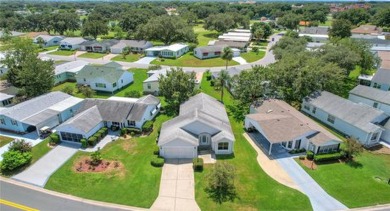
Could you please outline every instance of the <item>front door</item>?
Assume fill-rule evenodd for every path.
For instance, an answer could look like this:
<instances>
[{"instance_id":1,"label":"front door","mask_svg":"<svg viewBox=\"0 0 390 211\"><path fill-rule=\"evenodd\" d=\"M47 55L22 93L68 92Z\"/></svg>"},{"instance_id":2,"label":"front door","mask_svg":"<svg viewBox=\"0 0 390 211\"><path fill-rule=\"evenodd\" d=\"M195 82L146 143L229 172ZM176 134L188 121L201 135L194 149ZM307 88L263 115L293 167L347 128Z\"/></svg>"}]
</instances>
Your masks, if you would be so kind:
<instances>
[{"instance_id":1,"label":"front door","mask_svg":"<svg viewBox=\"0 0 390 211\"><path fill-rule=\"evenodd\" d=\"M301 144L301 139L297 140L295 142L295 149L299 149Z\"/></svg>"}]
</instances>

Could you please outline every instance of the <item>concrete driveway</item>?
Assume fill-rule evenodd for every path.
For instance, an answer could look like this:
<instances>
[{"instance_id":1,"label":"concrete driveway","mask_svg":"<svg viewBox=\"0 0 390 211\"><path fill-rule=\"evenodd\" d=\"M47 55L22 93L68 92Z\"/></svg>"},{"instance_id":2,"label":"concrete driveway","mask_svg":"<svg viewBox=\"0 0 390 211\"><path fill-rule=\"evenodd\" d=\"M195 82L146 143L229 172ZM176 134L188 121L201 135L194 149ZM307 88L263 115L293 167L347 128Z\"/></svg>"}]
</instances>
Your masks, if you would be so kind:
<instances>
[{"instance_id":1,"label":"concrete driveway","mask_svg":"<svg viewBox=\"0 0 390 211\"><path fill-rule=\"evenodd\" d=\"M311 178L309 174L308 174L296 163L294 159L290 157L291 158L285 158L277 159L278 162L305 194L308 196L314 211L318 211L341 210L347 210L348 208L343 204L331 196L323 190L315 180Z\"/></svg>"},{"instance_id":2,"label":"concrete driveway","mask_svg":"<svg viewBox=\"0 0 390 211\"><path fill-rule=\"evenodd\" d=\"M150 210L162 210L179 211L183 210L190 211L196 211L200 210L200 209L195 200L195 189L194 174L192 166L192 159L168 159L163 167L159 193L158 197L152 206Z\"/></svg>"},{"instance_id":3,"label":"concrete driveway","mask_svg":"<svg viewBox=\"0 0 390 211\"><path fill-rule=\"evenodd\" d=\"M240 57L234 57L231 59L239 63L240 64L248 64L248 63L244 58Z\"/></svg>"},{"instance_id":4,"label":"concrete driveway","mask_svg":"<svg viewBox=\"0 0 390 211\"><path fill-rule=\"evenodd\" d=\"M144 57L135 62L133 63L140 64L149 64L158 57Z\"/></svg>"},{"instance_id":5,"label":"concrete driveway","mask_svg":"<svg viewBox=\"0 0 390 211\"><path fill-rule=\"evenodd\" d=\"M14 176L13 179L27 183L41 187L44 187L50 176L59 168L78 151L78 145L68 144L62 143L61 145L57 146L48 153L27 169L21 173Z\"/></svg>"}]
</instances>

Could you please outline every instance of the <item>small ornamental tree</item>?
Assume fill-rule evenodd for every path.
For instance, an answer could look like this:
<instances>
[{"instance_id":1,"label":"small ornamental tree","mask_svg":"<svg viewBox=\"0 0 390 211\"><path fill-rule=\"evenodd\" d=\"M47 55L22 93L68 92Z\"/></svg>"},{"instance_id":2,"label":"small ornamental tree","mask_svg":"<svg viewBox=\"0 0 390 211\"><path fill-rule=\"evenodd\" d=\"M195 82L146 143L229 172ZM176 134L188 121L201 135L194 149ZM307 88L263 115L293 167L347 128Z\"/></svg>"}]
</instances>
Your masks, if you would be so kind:
<instances>
[{"instance_id":1,"label":"small ornamental tree","mask_svg":"<svg viewBox=\"0 0 390 211\"><path fill-rule=\"evenodd\" d=\"M102 158L101 153L99 148L98 150L92 153L91 156L91 163L92 165L96 165L100 164L101 160L102 162Z\"/></svg>"},{"instance_id":2,"label":"small ornamental tree","mask_svg":"<svg viewBox=\"0 0 390 211\"><path fill-rule=\"evenodd\" d=\"M9 148L10 151L18 151L22 153L27 152L31 152L32 148L32 147L31 143L27 142L23 139L19 139L21 140L16 140L10 143L8 148Z\"/></svg>"},{"instance_id":3,"label":"small ornamental tree","mask_svg":"<svg viewBox=\"0 0 390 211\"><path fill-rule=\"evenodd\" d=\"M235 168L231 165L226 162L217 162L214 167L211 171L207 176L207 180L208 184L206 190L210 198L211 198L216 202L220 204L227 201L234 201L235 198L237 198L237 194L234 182L235 176Z\"/></svg>"},{"instance_id":4,"label":"small ornamental tree","mask_svg":"<svg viewBox=\"0 0 390 211\"><path fill-rule=\"evenodd\" d=\"M126 57L126 56L130 54L131 50L132 49L128 46L127 46L123 48L122 52L122 56L125 61Z\"/></svg>"},{"instance_id":5,"label":"small ornamental tree","mask_svg":"<svg viewBox=\"0 0 390 211\"><path fill-rule=\"evenodd\" d=\"M360 155L363 151L363 145L354 138L350 137L351 138L347 138L345 142L345 148L342 150L346 153L346 157L349 159L353 159L354 156L356 156Z\"/></svg>"}]
</instances>

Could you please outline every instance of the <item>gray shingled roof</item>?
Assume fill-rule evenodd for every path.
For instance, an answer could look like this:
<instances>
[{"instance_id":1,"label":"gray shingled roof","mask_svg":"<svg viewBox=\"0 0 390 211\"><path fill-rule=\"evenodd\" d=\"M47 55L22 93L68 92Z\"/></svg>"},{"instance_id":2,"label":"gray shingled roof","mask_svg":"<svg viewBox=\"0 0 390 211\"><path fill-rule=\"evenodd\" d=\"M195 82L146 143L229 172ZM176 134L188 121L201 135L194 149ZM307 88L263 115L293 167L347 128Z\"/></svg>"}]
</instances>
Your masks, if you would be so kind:
<instances>
[{"instance_id":1,"label":"gray shingled roof","mask_svg":"<svg viewBox=\"0 0 390 211\"><path fill-rule=\"evenodd\" d=\"M50 107L56 104L58 104L71 98L79 99L72 96L62 92L57 91L55 92L51 92L47 94L43 95L37 97L24 102L18 104L0 111L0 115L4 115L16 120L21 121L44 111Z\"/></svg>"},{"instance_id":2,"label":"gray shingled roof","mask_svg":"<svg viewBox=\"0 0 390 211\"><path fill-rule=\"evenodd\" d=\"M86 65L77 73L76 78L86 78L91 79L98 78L102 78L106 81L110 83L114 83L118 81L125 72L126 71L121 69L109 66Z\"/></svg>"},{"instance_id":3,"label":"gray shingled roof","mask_svg":"<svg viewBox=\"0 0 390 211\"><path fill-rule=\"evenodd\" d=\"M57 75L66 72L70 72L74 73L76 72L84 66L89 64L90 63L82 60L78 60L76 61L67 62L63 64L61 64L56 66L54 71L56 76Z\"/></svg>"},{"instance_id":4,"label":"gray shingled roof","mask_svg":"<svg viewBox=\"0 0 390 211\"><path fill-rule=\"evenodd\" d=\"M246 42L242 42L226 41L221 41L219 40L215 42L214 45L219 46L228 46L234 48L244 48L246 47L248 43Z\"/></svg>"},{"instance_id":5,"label":"gray shingled roof","mask_svg":"<svg viewBox=\"0 0 390 211\"><path fill-rule=\"evenodd\" d=\"M86 41L84 38L78 37L72 37L70 38L66 38L61 41L60 44L65 43L65 42L73 45L78 45Z\"/></svg>"},{"instance_id":6,"label":"gray shingled roof","mask_svg":"<svg viewBox=\"0 0 390 211\"><path fill-rule=\"evenodd\" d=\"M77 115L70 119L66 121L55 129L58 131L61 131L63 127L68 127L68 126L79 129L80 130L85 133L89 132L91 130L96 127L96 125L103 121L103 119L101 116L97 106L92 107L77 114Z\"/></svg>"},{"instance_id":7,"label":"gray shingled roof","mask_svg":"<svg viewBox=\"0 0 390 211\"><path fill-rule=\"evenodd\" d=\"M177 138L186 141L186 140L193 143L197 146L198 144L198 139L191 134L187 132L182 128L188 124L193 121L200 121L209 126L220 130L220 132L216 134L215 133L211 140L218 140L224 138L234 141L234 137L228 117L225 109L223 105L215 99L203 93L201 93L192 97L187 101L180 106L180 111L178 116L171 120L163 123L158 143L160 145L167 143Z\"/></svg>"},{"instance_id":8,"label":"gray shingled roof","mask_svg":"<svg viewBox=\"0 0 390 211\"><path fill-rule=\"evenodd\" d=\"M239 69L235 67L231 67L227 69L228 74L231 78L232 77L236 75L240 74L241 70L239 70ZM215 78L218 78L219 77L219 73L221 72L212 72L212 76Z\"/></svg>"},{"instance_id":9,"label":"gray shingled roof","mask_svg":"<svg viewBox=\"0 0 390 211\"><path fill-rule=\"evenodd\" d=\"M329 28L327 27L306 27L299 32L302 34L313 34L324 35L328 35L328 32Z\"/></svg>"},{"instance_id":10,"label":"gray shingled roof","mask_svg":"<svg viewBox=\"0 0 390 211\"><path fill-rule=\"evenodd\" d=\"M380 68L379 68L373 77L371 81L375 83L386 84L390 84L390 69Z\"/></svg>"},{"instance_id":11,"label":"gray shingled roof","mask_svg":"<svg viewBox=\"0 0 390 211\"><path fill-rule=\"evenodd\" d=\"M113 46L119 42L119 40L109 39L111 40L105 40L98 42L100 41L94 40L88 40L81 43L80 45L84 46L99 45L109 47Z\"/></svg>"},{"instance_id":12,"label":"gray shingled roof","mask_svg":"<svg viewBox=\"0 0 390 211\"><path fill-rule=\"evenodd\" d=\"M315 92L308 97L303 100L318 108L335 117L367 132L373 132L378 131L379 127L371 122L377 117L385 113L384 112L364 104L359 103L355 103L346 99L340 97L326 91L320 92Z\"/></svg>"},{"instance_id":13,"label":"gray shingled roof","mask_svg":"<svg viewBox=\"0 0 390 211\"><path fill-rule=\"evenodd\" d=\"M216 51L222 52L225 47L227 47L227 45L216 45L212 46L204 46L195 48L194 50L197 50L201 52L202 53L218 52Z\"/></svg>"},{"instance_id":14,"label":"gray shingled roof","mask_svg":"<svg viewBox=\"0 0 390 211\"><path fill-rule=\"evenodd\" d=\"M154 96L149 94L149 95L141 97L137 102L138 103L142 103L150 105L151 104L158 105L160 103L160 99Z\"/></svg>"},{"instance_id":15,"label":"gray shingled roof","mask_svg":"<svg viewBox=\"0 0 390 211\"><path fill-rule=\"evenodd\" d=\"M379 89L361 85L359 85L357 86L348 93L351 94L369 99L389 105L390 105L390 91L384 91Z\"/></svg>"},{"instance_id":16,"label":"gray shingled roof","mask_svg":"<svg viewBox=\"0 0 390 211\"><path fill-rule=\"evenodd\" d=\"M143 48L150 43L148 41L142 40L121 40L116 44L111 47L114 48L123 48L127 46L129 46L133 48Z\"/></svg>"},{"instance_id":17,"label":"gray shingled roof","mask_svg":"<svg viewBox=\"0 0 390 211\"><path fill-rule=\"evenodd\" d=\"M30 125L34 125L35 126L52 118L53 117L55 117L61 112L50 109L47 109L43 111L34 115L23 120L23 122Z\"/></svg>"}]
</instances>

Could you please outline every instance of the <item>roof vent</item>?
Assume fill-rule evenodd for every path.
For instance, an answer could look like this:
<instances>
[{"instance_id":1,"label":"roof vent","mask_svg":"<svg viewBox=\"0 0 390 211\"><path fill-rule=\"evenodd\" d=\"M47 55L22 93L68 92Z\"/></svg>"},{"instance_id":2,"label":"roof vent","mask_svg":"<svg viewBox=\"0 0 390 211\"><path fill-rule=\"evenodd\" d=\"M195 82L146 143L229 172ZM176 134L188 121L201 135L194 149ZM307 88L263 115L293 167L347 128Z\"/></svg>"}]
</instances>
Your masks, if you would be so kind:
<instances>
[{"instance_id":1,"label":"roof vent","mask_svg":"<svg viewBox=\"0 0 390 211\"><path fill-rule=\"evenodd\" d=\"M300 126L303 126L303 124L300 124Z\"/></svg>"},{"instance_id":2,"label":"roof vent","mask_svg":"<svg viewBox=\"0 0 390 211\"><path fill-rule=\"evenodd\" d=\"M269 110L265 113L270 113L274 111L271 109Z\"/></svg>"}]
</instances>

